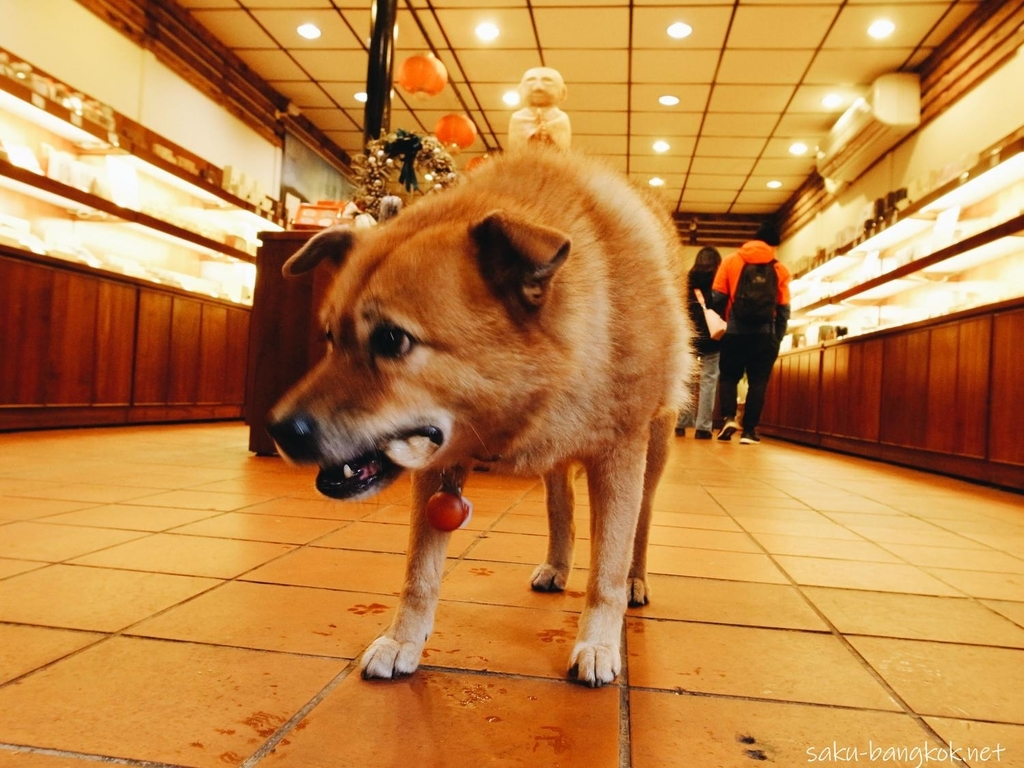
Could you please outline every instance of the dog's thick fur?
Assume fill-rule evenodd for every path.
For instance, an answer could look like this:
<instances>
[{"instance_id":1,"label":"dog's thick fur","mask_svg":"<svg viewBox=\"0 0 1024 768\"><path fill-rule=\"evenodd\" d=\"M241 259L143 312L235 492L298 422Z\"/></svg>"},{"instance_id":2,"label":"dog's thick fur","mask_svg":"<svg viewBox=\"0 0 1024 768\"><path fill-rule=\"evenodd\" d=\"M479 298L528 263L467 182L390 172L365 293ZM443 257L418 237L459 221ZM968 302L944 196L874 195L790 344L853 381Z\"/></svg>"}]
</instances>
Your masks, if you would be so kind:
<instances>
[{"instance_id":1,"label":"dog's thick fur","mask_svg":"<svg viewBox=\"0 0 1024 768\"><path fill-rule=\"evenodd\" d=\"M671 220L618 174L586 158L537 146L476 168L461 185L417 202L383 225L369 230L331 229L317 235L284 266L286 274L304 272L327 258L338 271L322 312L333 350L273 409L271 431L285 455L323 466L317 485L331 496L364 497L405 469L412 469L414 494L406 579L392 624L364 653L363 676L382 679L414 672L432 627L449 535L432 528L425 519L425 502L441 485L442 472L459 482L474 465L493 461L494 470L545 476L551 529L547 558L532 574L534 590L564 590L573 563L573 466L586 469L591 508L592 553L586 600L570 662L570 675L593 687L612 681L620 671L620 638L625 605L647 603L646 550L652 498L663 469L676 412L684 396L690 353L678 240Z\"/></svg>"}]
</instances>

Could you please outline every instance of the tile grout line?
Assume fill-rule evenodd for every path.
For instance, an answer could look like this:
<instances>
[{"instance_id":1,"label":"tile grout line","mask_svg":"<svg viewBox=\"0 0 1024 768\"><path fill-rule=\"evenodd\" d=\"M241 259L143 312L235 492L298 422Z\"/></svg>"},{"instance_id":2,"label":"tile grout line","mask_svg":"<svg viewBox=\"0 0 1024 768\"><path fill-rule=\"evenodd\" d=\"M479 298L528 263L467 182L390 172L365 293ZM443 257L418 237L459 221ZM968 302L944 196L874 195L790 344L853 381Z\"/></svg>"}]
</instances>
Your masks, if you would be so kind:
<instances>
[{"instance_id":1,"label":"tile grout line","mask_svg":"<svg viewBox=\"0 0 1024 768\"><path fill-rule=\"evenodd\" d=\"M297 727L299 723L354 671L358 665L358 660L353 660L290 718L275 730L273 734L243 762L239 766L239 768L252 768L274 752L281 741Z\"/></svg>"},{"instance_id":2,"label":"tile grout line","mask_svg":"<svg viewBox=\"0 0 1024 768\"><path fill-rule=\"evenodd\" d=\"M628 617L624 615L622 623L620 644L621 652L621 666L619 692L619 768L632 768L631 715L630 685L628 670L628 635L626 628Z\"/></svg>"},{"instance_id":3,"label":"tile grout line","mask_svg":"<svg viewBox=\"0 0 1024 768\"><path fill-rule=\"evenodd\" d=\"M186 768L182 765L117 757L49 748L27 746L0 742L0 750L20 754L37 754L60 758L65 758L69 757L75 760L131 766L135 768Z\"/></svg>"},{"instance_id":4,"label":"tile grout line","mask_svg":"<svg viewBox=\"0 0 1024 768\"><path fill-rule=\"evenodd\" d=\"M756 542L775 567L783 574L802 599L829 629L831 633L841 644L859 663L862 668L873 678L902 710L905 715L910 717L921 728L940 742L948 746L948 742L927 722L924 715L917 713L909 704L868 661L804 591L801 586L793 577L760 542ZM735 520L734 516L726 510L730 517Z\"/></svg>"}]
</instances>

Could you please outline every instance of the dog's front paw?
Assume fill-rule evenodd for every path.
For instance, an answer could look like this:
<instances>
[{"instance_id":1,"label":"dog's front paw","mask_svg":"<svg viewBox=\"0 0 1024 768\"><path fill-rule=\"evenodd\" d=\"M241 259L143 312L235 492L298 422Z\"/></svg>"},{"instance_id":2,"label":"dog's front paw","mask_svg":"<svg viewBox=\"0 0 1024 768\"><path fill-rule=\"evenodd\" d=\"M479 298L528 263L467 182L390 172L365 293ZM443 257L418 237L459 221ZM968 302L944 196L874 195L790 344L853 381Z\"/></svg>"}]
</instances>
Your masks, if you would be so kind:
<instances>
[{"instance_id":1,"label":"dog's front paw","mask_svg":"<svg viewBox=\"0 0 1024 768\"><path fill-rule=\"evenodd\" d=\"M364 679L391 679L398 676L411 674L417 669L424 645L424 643L399 642L389 637L383 636L376 639L365 652L361 660L361 674Z\"/></svg>"},{"instance_id":2,"label":"dog's front paw","mask_svg":"<svg viewBox=\"0 0 1024 768\"><path fill-rule=\"evenodd\" d=\"M649 586L644 578L630 578L627 583L628 595L628 603L630 607L638 607L646 605L650 602L651 594Z\"/></svg>"},{"instance_id":3,"label":"dog's front paw","mask_svg":"<svg viewBox=\"0 0 1024 768\"><path fill-rule=\"evenodd\" d=\"M599 687L614 680L621 670L621 661L619 647L602 644L578 644L574 649L570 662L569 676L577 681L590 687Z\"/></svg>"},{"instance_id":4,"label":"dog's front paw","mask_svg":"<svg viewBox=\"0 0 1024 768\"><path fill-rule=\"evenodd\" d=\"M569 568L559 568L548 563L538 565L531 577L531 586L534 591L552 592L559 591L564 591L568 582L569 572Z\"/></svg>"}]
</instances>

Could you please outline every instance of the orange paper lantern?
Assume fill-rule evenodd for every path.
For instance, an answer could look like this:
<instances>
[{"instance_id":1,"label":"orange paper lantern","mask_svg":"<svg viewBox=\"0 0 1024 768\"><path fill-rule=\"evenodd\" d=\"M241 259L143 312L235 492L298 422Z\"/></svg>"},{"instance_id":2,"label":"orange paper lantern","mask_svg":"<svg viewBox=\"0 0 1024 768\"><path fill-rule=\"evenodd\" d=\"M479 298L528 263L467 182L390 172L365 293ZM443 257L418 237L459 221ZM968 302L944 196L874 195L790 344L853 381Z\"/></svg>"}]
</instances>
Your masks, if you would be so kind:
<instances>
[{"instance_id":1,"label":"orange paper lantern","mask_svg":"<svg viewBox=\"0 0 1024 768\"><path fill-rule=\"evenodd\" d=\"M442 62L430 53L419 55L414 55L404 60L399 67L396 76L397 83L405 90L413 95L434 96L443 90L448 80L447 70Z\"/></svg>"},{"instance_id":2,"label":"orange paper lantern","mask_svg":"<svg viewBox=\"0 0 1024 768\"><path fill-rule=\"evenodd\" d=\"M465 149L473 144L477 135L476 125L467 117L459 114L448 114L439 119L433 133L444 146L455 146L461 149Z\"/></svg>"}]
</instances>

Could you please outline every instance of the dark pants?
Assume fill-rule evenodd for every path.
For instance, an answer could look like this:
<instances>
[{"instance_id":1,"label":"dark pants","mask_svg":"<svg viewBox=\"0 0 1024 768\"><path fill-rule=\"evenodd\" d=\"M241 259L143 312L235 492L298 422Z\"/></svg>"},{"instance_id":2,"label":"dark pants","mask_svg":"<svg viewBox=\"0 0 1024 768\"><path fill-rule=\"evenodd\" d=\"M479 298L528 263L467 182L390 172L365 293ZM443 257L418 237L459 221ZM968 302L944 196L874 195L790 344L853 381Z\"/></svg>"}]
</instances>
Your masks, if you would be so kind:
<instances>
[{"instance_id":1,"label":"dark pants","mask_svg":"<svg viewBox=\"0 0 1024 768\"><path fill-rule=\"evenodd\" d=\"M779 346L772 335L767 333L747 334L726 333L721 342L719 391L721 415L727 420L735 417L737 412L737 384L746 372L748 387L742 427L744 431L753 431L759 423L764 404L766 390L774 363L778 355Z\"/></svg>"}]
</instances>

